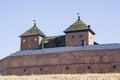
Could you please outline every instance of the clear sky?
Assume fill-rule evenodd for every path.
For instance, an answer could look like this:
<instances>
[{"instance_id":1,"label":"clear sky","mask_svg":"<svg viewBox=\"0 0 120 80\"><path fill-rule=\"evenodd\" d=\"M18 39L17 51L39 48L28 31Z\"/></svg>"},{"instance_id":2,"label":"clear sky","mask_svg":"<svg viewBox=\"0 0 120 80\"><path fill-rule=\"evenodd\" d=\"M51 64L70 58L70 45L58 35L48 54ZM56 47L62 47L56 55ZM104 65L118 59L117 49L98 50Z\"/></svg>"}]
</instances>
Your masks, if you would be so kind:
<instances>
[{"instance_id":1,"label":"clear sky","mask_svg":"<svg viewBox=\"0 0 120 80\"><path fill-rule=\"evenodd\" d=\"M65 34L62 32L69 26L77 20L77 13L80 13L81 20L87 24L87 25L91 25L92 30L96 33L95 37L95 41L101 44L110 43L120 43L120 0L0 0L0 59L9 55L19 50L20 46L20 40L19 35L21 34L33 26L33 21L35 18L38 28L42 31L48 36L57 35L61 35Z\"/></svg>"}]
</instances>

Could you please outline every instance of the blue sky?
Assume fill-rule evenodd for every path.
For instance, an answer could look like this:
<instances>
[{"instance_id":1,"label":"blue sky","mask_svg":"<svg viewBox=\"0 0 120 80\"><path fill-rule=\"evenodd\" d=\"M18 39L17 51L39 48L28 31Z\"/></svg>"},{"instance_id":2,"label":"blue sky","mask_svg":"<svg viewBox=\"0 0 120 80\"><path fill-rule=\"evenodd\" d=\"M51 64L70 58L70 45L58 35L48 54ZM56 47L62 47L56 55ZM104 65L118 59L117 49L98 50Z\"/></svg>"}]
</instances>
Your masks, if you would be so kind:
<instances>
[{"instance_id":1,"label":"blue sky","mask_svg":"<svg viewBox=\"0 0 120 80\"><path fill-rule=\"evenodd\" d=\"M38 27L41 30L48 36L57 35L61 35L65 34L62 32L69 26L77 20L77 13L80 13L81 20L87 24L87 25L91 25L92 30L96 33L95 37L95 41L101 44L110 43L120 43L120 35L119 37L120 31L120 0L0 0L0 59L9 55L19 50L20 46L20 40L19 35L21 34L33 26L33 21L35 18Z\"/></svg>"}]
</instances>

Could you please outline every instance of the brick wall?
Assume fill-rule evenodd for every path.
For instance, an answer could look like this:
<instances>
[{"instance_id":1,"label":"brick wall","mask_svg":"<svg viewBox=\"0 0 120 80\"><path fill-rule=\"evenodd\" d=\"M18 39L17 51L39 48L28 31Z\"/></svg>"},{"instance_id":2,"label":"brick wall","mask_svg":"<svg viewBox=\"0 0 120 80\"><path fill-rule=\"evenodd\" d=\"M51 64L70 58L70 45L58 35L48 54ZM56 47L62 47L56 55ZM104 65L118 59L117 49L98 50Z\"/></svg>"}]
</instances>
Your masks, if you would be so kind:
<instances>
[{"instance_id":1,"label":"brick wall","mask_svg":"<svg viewBox=\"0 0 120 80\"><path fill-rule=\"evenodd\" d=\"M93 45L94 43L94 35L92 34L88 31L84 32L80 32L68 33L65 34L65 38L66 46L73 46L82 45L82 40L85 40L86 45Z\"/></svg>"},{"instance_id":2,"label":"brick wall","mask_svg":"<svg viewBox=\"0 0 120 80\"><path fill-rule=\"evenodd\" d=\"M0 61L0 67L6 67L6 69L1 68L0 70L0 74L9 75L7 74L14 75L23 75L40 74L59 74L66 73L64 74L70 73L68 74L83 73L101 73L116 72L120 72L120 49L114 49L112 50L94 50L70 52L53 53L45 54L30 55L22 56L18 56L8 57ZM5 64L7 64L7 68L6 66Z\"/></svg>"},{"instance_id":3,"label":"brick wall","mask_svg":"<svg viewBox=\"0 0 120 80\"><path fill-rule=\"evenodd\" d=\"M21 50L25 50L34 49L38 49L38 47L43 38L40 36L30 36L26 37L22 37L21 40Z\"/></svg>"}]
</instances>

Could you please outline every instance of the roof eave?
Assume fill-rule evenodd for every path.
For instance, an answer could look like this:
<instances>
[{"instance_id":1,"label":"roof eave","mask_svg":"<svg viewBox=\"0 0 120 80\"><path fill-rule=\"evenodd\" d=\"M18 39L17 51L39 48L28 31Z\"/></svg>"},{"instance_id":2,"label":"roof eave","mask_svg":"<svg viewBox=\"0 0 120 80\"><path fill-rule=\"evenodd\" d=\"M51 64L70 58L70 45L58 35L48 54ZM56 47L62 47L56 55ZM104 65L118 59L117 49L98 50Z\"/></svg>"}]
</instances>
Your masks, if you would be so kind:
<instances>
[{"instance_id":1,"label":"roof eave","mask_svg":"<svg viewBox=\"0 0 120 80\"><path fill-rule=\"evenodd\" d=\"M20 35L19 37L27 37L34 36L38 36L47 37L39 34L37 35L23 35L25 36Z\"/></svg>"},{"instance_id":2,"label":"roof eave","mask_svg":"<svg viewBox=\"0 0 120 80\"><path fill-rule=\"evenodd\" d=\"M95 35L95 31L94 33L91 29L86 29L84 30L74 30L68 31L64 31L64 33L67 33L78 32L90 31L93 35Z\"/></svg>"}]
</instances>

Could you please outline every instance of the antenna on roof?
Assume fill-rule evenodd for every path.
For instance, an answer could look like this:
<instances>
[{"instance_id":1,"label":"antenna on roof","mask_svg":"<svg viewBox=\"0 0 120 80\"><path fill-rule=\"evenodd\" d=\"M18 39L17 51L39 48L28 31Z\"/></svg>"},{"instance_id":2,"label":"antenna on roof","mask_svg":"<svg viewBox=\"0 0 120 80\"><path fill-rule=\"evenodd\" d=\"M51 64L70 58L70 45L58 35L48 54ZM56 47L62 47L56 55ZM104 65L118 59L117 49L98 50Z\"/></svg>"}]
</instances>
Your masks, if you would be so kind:
<instances>
[{"instance_id":1,"label":"antenna on roof","mask_svg":"<svg viewBox=\"0 0 120 80\"><path fill-rule=\"evenodd\" d=\"M36 20L33 20L34 23L36 23Z\"/></svg>"},{"instance_id":2,"label":"antenna on roof","mask_svg":"<svg viewBox=\"0 0 120 80\"><path fill-rule=\"evenodd\" d=\"M78 22L80 19L80 13L77 13L78 17Z\"/></svg>"},{"instance_id":3,"label":"antenna on roof","mask_svg":"<svg viewBox=\"0 0 120 80\"><path fill-rule=\"evenodd\" d=\"M33 20L34 24L35 27L36 25L36 20Z\"/></svg>"}]
</instances>

